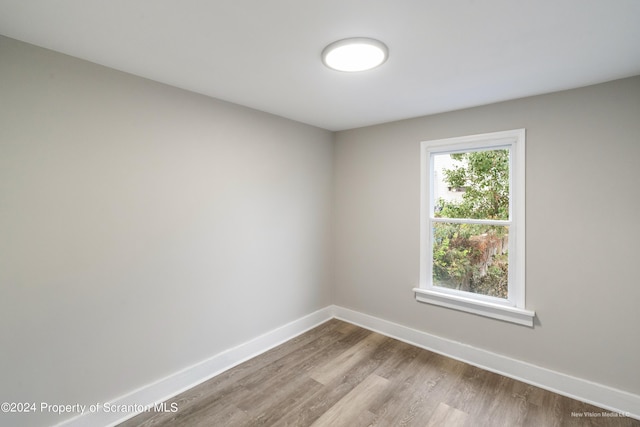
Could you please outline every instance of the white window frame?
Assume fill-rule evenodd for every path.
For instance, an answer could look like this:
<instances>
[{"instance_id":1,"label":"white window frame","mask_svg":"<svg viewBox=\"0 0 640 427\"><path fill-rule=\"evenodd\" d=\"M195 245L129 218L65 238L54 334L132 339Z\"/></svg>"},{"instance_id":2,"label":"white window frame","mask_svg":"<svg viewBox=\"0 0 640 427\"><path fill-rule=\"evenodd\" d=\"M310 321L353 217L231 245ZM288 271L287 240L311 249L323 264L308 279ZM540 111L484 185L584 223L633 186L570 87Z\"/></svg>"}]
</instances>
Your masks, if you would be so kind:
<instances>
[{"instance_id":1,"label":"white window frame","mask_svg":"<svg viewBox=\"0 0 640 427\"><path fill-rule=\"evenodd\" d=\"M525 129L511 130L467 136L425 141L421 141L421 196L420 219L420 286L413 290L418 301L463 311L532 327L535 312L525 309ZM436 286L432 284L433 250L433 226L434 222L461 223L472 223L509 226L509 260L508 299L500 298ZM510 198L509 220L478 220L442 218L435 218L434 212L435 208L432 155L509 148Z\"/></svg>"}]
</instances>

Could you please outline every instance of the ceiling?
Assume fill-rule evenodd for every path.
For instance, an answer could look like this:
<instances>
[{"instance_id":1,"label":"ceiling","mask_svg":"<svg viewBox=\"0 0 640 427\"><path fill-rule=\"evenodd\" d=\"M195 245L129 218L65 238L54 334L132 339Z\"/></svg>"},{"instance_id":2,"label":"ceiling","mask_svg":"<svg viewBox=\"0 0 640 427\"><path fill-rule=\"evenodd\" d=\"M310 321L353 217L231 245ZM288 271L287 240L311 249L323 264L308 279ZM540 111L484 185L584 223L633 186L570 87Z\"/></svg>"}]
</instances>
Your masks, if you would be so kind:
<instances>
[{"instance_id":1,"label":"ceiling","mask_svg":"<svg viewBox=\"0 0 640 427\"><path fill-rule=\"evenodd\" d=\"M347 129L583 86L640 74L640 0L629 0L185 0L0 0L0 34L147 78L331 130ZM321 50L332 41L353 36L373 37L389 46L389 60L377 69L359 73L342 73L325 68L320 59Z\"/></svg>"}]
</instances>

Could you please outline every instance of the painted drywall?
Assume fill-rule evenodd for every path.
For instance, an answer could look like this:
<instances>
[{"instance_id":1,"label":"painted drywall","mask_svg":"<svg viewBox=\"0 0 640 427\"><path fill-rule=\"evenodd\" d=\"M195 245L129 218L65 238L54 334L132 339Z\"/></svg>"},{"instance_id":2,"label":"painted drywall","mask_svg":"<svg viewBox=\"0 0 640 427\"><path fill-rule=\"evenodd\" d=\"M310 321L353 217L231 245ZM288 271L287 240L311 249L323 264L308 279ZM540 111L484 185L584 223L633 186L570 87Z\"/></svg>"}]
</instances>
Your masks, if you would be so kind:
<instances>
[{"instance_id":1,"label":"painted drywall","mask_svg":"<svg viewBox=\"0 0 640 427\"><path fill-rule=\"evenodd\" d=\"M334 304L439 336L628 392L640 394L640 372L638 368L640 311L640 279L638 265L640 233L638 187L640 180L640 76L584 88L337 133L334 159L335 205L335 263ZM452 137L526 127L526 293L527 307L538 313L534 329L414 301L413 290L419 279L419 141Z\"/></svg>"},{"instance_id":2,"label":"painted drywall","mask_svg":"<svg viewBox=\"0 0 640 427\"><path fill-rule=\"evenodd\" d=\"M330 245L333 136L330 132L157 83L0 36L0 338L0 401L62 404L107 402L330 304ZM2 414L1 425L49 425L77 414L42 413L17 416Z\"/></svg>"}]
</instances>

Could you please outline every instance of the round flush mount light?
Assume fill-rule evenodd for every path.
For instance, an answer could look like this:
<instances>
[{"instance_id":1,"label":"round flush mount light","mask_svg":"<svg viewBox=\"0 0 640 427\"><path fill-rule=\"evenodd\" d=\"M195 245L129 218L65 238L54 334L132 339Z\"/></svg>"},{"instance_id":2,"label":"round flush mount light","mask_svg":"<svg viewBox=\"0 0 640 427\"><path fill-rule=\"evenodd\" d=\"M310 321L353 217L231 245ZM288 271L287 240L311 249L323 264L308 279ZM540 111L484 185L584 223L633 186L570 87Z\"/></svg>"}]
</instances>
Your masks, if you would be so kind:
<instances>
[{"instance_id":1,"label":"round flush mount light","mask_svg":"<svg viewBox=\"0 0 640 427\"><path fill-rule=\"evenodd\" d=\"M374 68L384 63L388 56L388 49L386 45L376 39L358 37L340 40L330 44L322 52L322 58L323 62L326 66L335 70L347 72L355 72L369 70Z\"/></svg>"}]
</instances>

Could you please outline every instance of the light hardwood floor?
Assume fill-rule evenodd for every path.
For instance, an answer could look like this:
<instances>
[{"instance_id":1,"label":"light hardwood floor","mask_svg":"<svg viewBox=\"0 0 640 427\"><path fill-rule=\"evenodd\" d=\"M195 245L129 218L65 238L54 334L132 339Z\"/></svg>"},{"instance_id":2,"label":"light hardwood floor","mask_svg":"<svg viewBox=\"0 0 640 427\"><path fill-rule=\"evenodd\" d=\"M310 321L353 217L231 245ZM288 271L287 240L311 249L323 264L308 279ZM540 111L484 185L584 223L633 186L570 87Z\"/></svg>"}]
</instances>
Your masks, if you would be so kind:
<instances>
[{"instance_id":1,"label":"light hardwood floor","mask_svg":"<svg viewBox=\"0 0 640 427\"><path fill-rule=\"evenodd\" d=\"M144 426L373 426L506 426L640 426L640 421L624 417L610 418L611 412L537 388L407 344L338 320L331 320L168 401L166 405L177 404L178 412L144 413L124 422L121 427Z\"/></svg>"}]
</instances>

